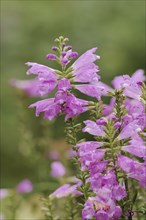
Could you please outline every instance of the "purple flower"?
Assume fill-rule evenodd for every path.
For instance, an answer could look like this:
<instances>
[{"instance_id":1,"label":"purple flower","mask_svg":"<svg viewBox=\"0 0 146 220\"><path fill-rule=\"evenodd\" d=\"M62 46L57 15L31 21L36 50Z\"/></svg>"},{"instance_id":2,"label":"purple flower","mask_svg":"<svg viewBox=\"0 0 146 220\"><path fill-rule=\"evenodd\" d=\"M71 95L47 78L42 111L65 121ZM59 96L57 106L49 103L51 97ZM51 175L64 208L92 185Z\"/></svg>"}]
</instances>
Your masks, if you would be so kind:
<instances>
[{"instance_id":1,"label":"purple flower","mask_svg":"<svg viewBox=\"0 0 146 220\"><path fill-rule=\"evenodd\" d=\"M80 99L76 98L74 95L70 94L69 94L67 98L66 104L64 109L63 112L64 112L66 116L65 118L66 120L73 117L77 116L82 113L88 110L88 101L87 101Z\"/></svg>"},{"instance_id":2,"label":"purple flower","mask_svg":"<svg viewBox=\"0 0 146 220\"><path fill-rule=\"evenodd\" d=\"M101 58L95 54L94 53L96 52L97 48L94 48L87 51L83 54L76 60L72 66L73 70L72 73L74 77L74 81L77 82L90 82L94 80L92 79L99 79L99 76L96 74L99 70L98 66L94 64L95 61Z\"/></svg>"},{"instance_id":3,"label":"purple flower","mask_svg":"<svg viewBox=\"0 0 146 220\"><path fill-rule=\"evenodd\" d=\"M142 70L137 70L131 77L127 75L120 76L116 77L115 78L112 82L113 85L115 89L125 88L124 89L124 95L128 97L133 98L137 100L140 100L140 97L142 93L141 90L141 84L138 82L143 82L146 78L144 75L144 71Z\"/></svg>"},{"instance_id":4,"label":"purple flower","mask_svg":"<svg viewBox=\"0 0 146 220\"><path fill-rule=\"evenodd\" d=\"M44 73L45 75L45 73L50 74L52 74L52 72L55 76L56 74L53 69L52 69L47 66L40 64L32 62L28 62L25 64L31 68L26 72L28 76L29 75L33 74L37 75L42 74Z\"/></svg>"},{"instance_id":5,"label":"purple flower","mask_svg":"<svg viewBox=\"0 0 146 220\"><path fill-rule=\"evenodd\" d=\"M56 58L56 55L52 54L47 54L46 57L47 59L52 60L56 60L57 56Z\"/></svg>"},{"instance_id":6,"label":"purple flower","mask_svg":"<svg viewBox=\"0 0 146 220\"><path fill-rule=\"evenodd\" d=\"M110 102L107 106L107 104L103 104L104 109L103 110L103 115L110 115L112 113L115 103L115 98L111 98Z\"/></svg>"},{"instance_id":7,"label":"purple flower","mask_svg":"<svg viewBox=\"0 0 146 220\"><path fill-rule=\"evenodd\" d=\"M29 193L33 190L33 186L31 181L29 179L25 179L19 183L16 187L16 191L19 193Z\"/></svg>"},{"instance_id":8,"label":"purple flower","mask_svg":"<svg viewBox=\"0 0 146 220\"><path fill-rule=\"evenodd\" d=\"M70 195L73 196L77 195L81 195L81 194L77 189L78 186L81 186L81 182L79 182L76 184L71 186L70 184L65 184L60 187L56 190L49 196L52 198L54 197L59 198L66 197Z\"/></svg>"},{"instance_id":9,"label":"purple flower","mask_svg":"<svg viewBox=\"0 0 146 220\"><path fill-rule=\"evenodd\" d=\"M107 122L106 118L101 118L97 120L96 119L96 124L99 125L106 125L107 123Z\"/></svg>"},{"instance_id":10,"label":"purple flower","mask_svg":"<svg viewBox=\"0 0 146 220\"><path fill-rule=\"evenodd\" d=\"M54 102L58 104L63 105L66 103L68 96L67 92L62 90L58 90L55 95L55 97Z\"/></svg>"},{"instance_id":11,"label":"purple flower","mask_svg":"<svg viewBox=\"0 0 146 220\"><path fill-rule=\"evenodd\" d=\"M39 101L29 106L31 108L36 107L36 116L39 116L40 112L44 112L44 118L48 118L50 120L54 119L57 115L61 112L66 115L65 118L66 120L72 117L74 117L88 110L87 104L88 106L88 101L85 101L81 99L76 98L75 96L62 90L58 90L58 91L55 96L55 98L45 99L41 101Z\"/></svg>"},{"instance_id":12,"label":"purple flower","mask_svg":"<svg viewBox=\"0 0 146 220\"><path fill-rule=\"evenodd\" d=\"M141 163L135 160L125 156L121 155L118 156L117 164L122 170L126 172L128 177L138 180L140 185L143 187L146 187L146 163Z\"/></svg>"},{"instance_id":13,"label":"purple flower","mask_svg":"<svg viewBox=\"0 0 146 220\"><path fill-rule=\"evenodd\" d=\"M54 98L49 98L51 99L45 99L41 101L36 102L36 103L30 105L29 107L31 108L36 107L36 116L40 116L38 115L42 112L44 112L44 118L48 118L49 120L53 120L59 113L61 110L61 109L60 105L54 102Z\"/></svg>"},{"instance_id":14,"label":"purple flower","mask_svg":"<svg viewBox=\"0 0 146 220\"><path fill-rule=\"evenodd\" d=\"M51 165L51 175L57 178L60 177L64 176L66 174L66 170L62 163L58 161L54 161L56 162L52 162Z\"/></svg>"},{"instance_id":15,"label":"purple flower","mask_svg":"<svg viewBox=\"0 0 146 220\"><path fill-rule=\"evenodd\" d=\"M140 138L136 138L138 139L133 139L130 141L130 145L124 146L122 148L123 151L128 152L131 154L141 158L146 158L146 146L144 145L144 141Z\"/></svg>"},{"instance_id":16,"label":"purple flower","mask_svg":"<svg viewBox=\"0 0 146 220\"><path fill-rule=\"evenodd\" d=\"M138 122L137 124L138 120L135 120L131 122L125 126L119 135L118 138L120 140L131 137L135 137L136 135L138 138L138 132L142 130L142 128L139 124L138 126Z\"/></svg>"},{"instance_id":17,"label":"purple flower","mask_svg":"<svg viewBox=\"0 0 146 220\"><path fill-rule=\"evenodd\" d=\"M79 160L81 163L81 170L85 170L87 168L92 170L94 164L96 164L104 157L105 151L105 150L101 149L103 150L98 149L101 145L101 143L95 142L83 142L79 144L78 143L76 147L79 147L78 151L78 155L80 159Z\"/></svg>"},{"instance_id":18,"label":"purple flower","mask_svg":"<svg viewBox=\"0 0 146 220\"><path fill-rule=\"evenodd\" d=\"M57 51L59 49L55 46L53 46L52 49L53 51Z\"/></svg>"},{"instance_id":19,"label":"purple flower","mask_svg":"<svg viewBox=\"0 0 146 220\"><path fill-rule=\"evenodd\" d=\"M127 99L125 103L125 106L127 110L129 115L130 115L135 119L139 116L143 114L144 114L144 105L140 102L136 100L133 100Z\"/></svg>"},{"instance_id":20,"label":"purple flower","mask_svg":"<svg viewBox=\"0 0 146 220\"><path fill-rule=\"evenodd\" d=\"M97 136L104 136L105 134L104 129L103 131L103 126L102 125L98 125L96 122L89 120L88 120L84 121L84 122L86 126L82 131L84 132L88 132L90 134Z\"/></svg>"},{"instance_id":21,"label":"purple flower","mask_svg":"<svg viewBox=\"0 0 146 220\"><path fill-rule=\"evenodd\" d=\"M117 129L121 127L122 123L120 122L116 122L114 125L115 128Z\"/></svg>"},{"instance_id":22,"label":"purple flower","mask_svg":"<svg viewBox=\"0 0 146 220\"><path fill-rule=\"evenodd\" d=\"M66 66L69 62L69 60L65 57L61 58L60 60L63 66Z\"/></svg>"},{"instance_id":23,"label":"purple flower","mask_svg":"<svg viewBox=\"0 0 146 220\"><path fill-rule=\"evenodd\" d=\"M73 59L78 57L78 53L76 52L72 52L67 56L71 59Z\"/></svg>"},{"instance_id":24,"label":"purple flower","mask_svg":"<svg viewBox=\"0 0 146 220\"><path fill-rule=\"evenodd\" d=\"M28 96L33 97L41 96L40 93L40 86L41 86L39 81L36 77L35 79L29 80L22 80L12 79L10 82L10 84L14 87L19 89L25 92ZM46 95L48 92L47 90L46 94L45 93L44 91L43 95Z\"/></svg>"},{"instance_id":25,"label":"purple flower","mask_svg":"<svg viewBox=\"0 0 146 220\"><path fill-rule=\"evenodd\" d=\"M125 188L120 185L115 185L114 187L113 185L112 196L114 199L115 200L119 201L125 197L126 196L126 192Z\"/></svg>"},{"instance_id":26,"label":"purple flower","mask_svg":"<svg viewBox=\"0 0 146 220\"><path fill-rule=\"evenodd\" d=\"M146 80L146 76L144 74L144 70L142 69L137 69L139 70L135 70L137 71L133 73L132 78L135 82L142 82Z\"/></svg>"},{"instance_id":27,"label":"purple flower","mask_svg":"<svg viewBox=\"0 0 146 220\"><path fill-rule=\"evenodd\" d=\"M40 112L45 112L47 109L49 105L53 105L54 103L54 98L49 98L51 99L46 99L42 100L30 105L29 108L37 107L36 108L36 116L39 116L40 114Z\"/></svg>"},{"instance_id":28,"label":"purple flower","mask_svg":"<svg viewBox=\"0 0 146 220\"><path fill-rule=\"evenodd\" d=\"M89 197L87 201L86 201L84 205L84 209L82 211L82 219L92 219L93 217L98 220L106 220L115 219L113 218L116 214L117 215L117 207L114 202L111 198L106 196L106 201L101 198L97 196L95 197ZM120 217L120 211L118 210L119 216L117 217ZM118 208L119 209L119 206Z\"/></svg>"},{"instance_id":29,"label":"purple flower","mask_svg":"<svg viewBox=\"0 0 146 220\"><path fill-rule=\"evenodd\" d=\"M80 85L75 85L75 88L80 91L80 92L89 96L97 98L99 101L100 99L100 97L106 94L104 87L97 84L96 85L90 84L82 84Z\"/></svg>"},{"instance_id":30,"label":"purple flower","mask_svg":"<svg viewBox=\"0 0 146 220\"><path fill-rule=\"evenodd\" d=\"M82 218L83 220L86 219L92 219L95 214L95 211L93 206L92 201L91 202L89 198L85 203L84 208L82 211Z\"/></svg>"},{"instance_id":31,"label":"purple flower","mask_svg":"<svg viewBox=\"0 0 146 220\"><path fill-rule=\"evenodd\" d=\"M53 192L50 196L50 197L54 197L59 198L66 197L66 194L68 193L66 193L69 188L70 188L70 184L65 184L63 185Z\"/></svg>"},{"instance_id":32,"label":"purple flower","mask_svg":"<svg viewBox=\"0 0 146 220\"><path fill-rule=\"evenodd\" d=\"M27 72L28 75L33 74L37 75L37 79L38 79L40 83L39 87L39 91L40 95L44 95L51 92L56 86L57 84L57 79L58 77L54 70L46 66L40 64L29 62L25 64L31 67Z\"/></svg>"},{"instance_id":33,"label":"purple flower","mask_svg":"<svg viewBox=\"0 0 146 220\"><path fill-rule=\"evenodd\" d=\"M69 80L65 78L63 78L59 81L58 86L58 90L64 91L68 91L67 90L71 89L71 85Z\"/></svg>"}]
</instances>

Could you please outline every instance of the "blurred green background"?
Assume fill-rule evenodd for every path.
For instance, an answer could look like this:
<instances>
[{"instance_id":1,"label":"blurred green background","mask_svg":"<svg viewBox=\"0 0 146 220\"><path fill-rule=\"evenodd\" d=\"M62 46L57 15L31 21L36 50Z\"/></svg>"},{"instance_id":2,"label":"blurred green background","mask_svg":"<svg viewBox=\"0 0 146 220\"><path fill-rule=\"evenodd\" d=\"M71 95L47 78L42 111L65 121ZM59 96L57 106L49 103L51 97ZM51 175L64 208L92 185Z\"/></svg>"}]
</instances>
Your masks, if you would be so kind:
<instances>
[{"instance_id":1,"label":"blurred green background","mask_svg":"<svg viewBox=\"0 0 146 220\"><path fill-rule=\"evenodd\" d=\"M33 1L29 0L21 1L12 1L3 0L1 3L1 93L1 137L1 187L13 187L23 178L28 177L34 181L38 180L37 172L40 166L32 162L35 158L31 157L31 163L20 151L19 148L22 136L27 136L26 132L27 128L31 129L35 128L34 137L41 136L39 126L37 129L37 119L35 118L34 111L27 109L28 104L35 101L31 100L24 104L24 109L30 114L26 121L27 126L24 130L24 135L22 135L24 129L20 128L19 115L23 109L18 107L18 95L16 91L8 85L11 78L17 78L21 79L28 78L25 74L27 68L24 64L28 61L36 62L54 66L54 63L49 62L45 59L45 55L51 52L50 48L53 44L53 39L61 35L68 37L73 48L81 54L88 49L98 46L98 53L101 57L99 64L101 71L101 76L104 82L109 83L115 75L126 74L132 74L136 69L145 67L145 1L134 0L120 1L104 1L100 0L94 1L62 1ZM63 133L61 128L63 125L61 120L57 120L51 129L52 137L61 138ZM21 114L21 119L24 117Z\"/></svg>"}]
</instances>

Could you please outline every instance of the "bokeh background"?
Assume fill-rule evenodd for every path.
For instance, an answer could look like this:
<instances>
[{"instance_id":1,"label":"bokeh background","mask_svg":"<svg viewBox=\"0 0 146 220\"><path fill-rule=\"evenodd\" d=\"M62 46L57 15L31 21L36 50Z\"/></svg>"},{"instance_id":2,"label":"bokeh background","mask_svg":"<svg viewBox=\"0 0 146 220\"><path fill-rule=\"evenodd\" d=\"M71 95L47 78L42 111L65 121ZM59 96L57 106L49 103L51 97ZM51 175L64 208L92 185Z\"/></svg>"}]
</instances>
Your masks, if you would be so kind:
<instances>
[{"instance_id":1,"label":"bokeh background","mask_svg":"<svg viewBox=\"0 0 146 220\"><path fill-rule=\"evenodd\" d=\"M1 145L1 187L14 187L22 179L28 177L34 182L40 182L49 171L49 166L47 161L44 165L36 155L33 148L37 143L38 151L41 151L41 145L46 146L41 138L46 136L48 139L49 146L58 147L60 152L65 143L62 139L63 133L63 124L62 119L56 120L52 126L49 122L42 122L35 118L34 111L27 109L28 104L35 102L34 98L26 100L25 97L9 85L9 81L13 78L26 79L25 73L27 68L24 64L28 61L36 62L55 67L55 64L50 62L45 59L45 55L51 52L51 47L55 38L61 35L68 37L73 48L81 54L92 47L98 46L98 53L101 57L99 64L101 71L101 76L103 81L109 84L115 75L126 74L131 74L136 70L140 68L145 69L145 1L141 0L136 1L132 0L127 1L121 0L110 0L66 1L61 0L59 1L35 1L27 0L23 1L1 0L1 120L1 130L2 134ZM46 134L42 134L42 130L45 130ZM46 171L42 168L46 166ZM19 101L22 100L23 104Z\"/></svg>"}]
</instances>

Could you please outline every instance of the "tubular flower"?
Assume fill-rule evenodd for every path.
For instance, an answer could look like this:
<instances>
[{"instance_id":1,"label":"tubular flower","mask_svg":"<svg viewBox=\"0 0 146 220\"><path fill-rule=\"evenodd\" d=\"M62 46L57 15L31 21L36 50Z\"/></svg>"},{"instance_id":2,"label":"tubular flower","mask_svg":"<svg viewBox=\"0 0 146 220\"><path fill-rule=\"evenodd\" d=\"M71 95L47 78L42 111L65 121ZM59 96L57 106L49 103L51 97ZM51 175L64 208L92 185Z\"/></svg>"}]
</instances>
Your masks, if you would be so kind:
<instances>
[{"instance_id":1,"label":"tubular flower","mask_svg":"<svg viewBox=\"0 0 146 220\"><path fill-rule=\"evenodd\" d=\"M146 80L146 77L144 75L144 71L142 70L138 70L130 77L129 75L125 75L116 77L115 78L112 82L113 85L115 89L125 88L124 89L124 95L128 97L133 99L140 100L140 98L142 94L141 84Z\"/></svg>"}]
</instances>

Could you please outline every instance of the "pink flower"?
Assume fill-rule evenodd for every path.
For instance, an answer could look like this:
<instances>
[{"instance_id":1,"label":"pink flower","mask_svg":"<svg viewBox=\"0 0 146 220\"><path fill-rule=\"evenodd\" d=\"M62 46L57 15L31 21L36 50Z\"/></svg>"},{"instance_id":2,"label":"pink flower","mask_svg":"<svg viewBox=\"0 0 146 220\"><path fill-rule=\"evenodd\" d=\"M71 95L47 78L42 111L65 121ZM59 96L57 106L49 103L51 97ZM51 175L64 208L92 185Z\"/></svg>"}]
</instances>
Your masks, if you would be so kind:
<instances>
[{"instance_id":1,"label":"pink flower","mask_svg":"<svg viewBox=\"0 0 146 220\"><path fill-rule=\"evenodd\" d=\"M117 89L124 88L124 92L125 96L136 99L136 100L140 100L140 97L142 93L141 91L141 87L140 82L143 82L146 78L144 75L144 71L142 70L137 70L131 77L127 75L120 76L116 77L115 78L112 82L113 85L115 89Z\"/></svg>"},{"instance_id":2,"label":"pink flower","mask_svg":"<svg viewBox=\"0 0 146 220\"><path fill-rule=\"evenodd\" d=\"M88 101L87 101L80 99L76 98L74 95L70 94L67 97L67 99L65 107L63 111L63 114L64 112L66 116L65 118L66 120L73 117L77 116L84 112L88 110L88 107L85 106L88 106Z\"/></svg>"},{"instance_id":3,"label":"pink flower","mask_svg":"<svg viewBox=\"0 0 146 220\"><path fill-rule=\"evenodd\" d=\"M59 105L54 102L54 98L49 98L51 99L46 99L42 100L30 105L29 108L37 107L36 108L36 116L40 116L38 115L42 112L44 112L44 118L47 118L51 120L59 114L60 110L60 105Z\"/></svg>"},{"instance_id":4,"label":"pink flower","mask_svg":"<svg viewBox=\"0 0 146 220\"><path fill-rule=\"evenodd\" d=\"M99 70L98 66L94 64L95 61L101 58L95 54L94 53L96 52L97 48L93 48L87 51L83 54L76 60L72 66L73 70L72 73L74 77L74 81L77 82L90 82L94 79L99 79L99 76L96 74Z\"/></svg>"},{"instance_id":5,"label":"pink flower","mask_svg":"<svg viewBox=\"0 0 146 220\"><path fill-rule=\"evenodd\" d=\"M138 120L135 120L131 122L124 127L120 133L118 137L119 141L120 140L131 137L138 137L138 132L142 130L140 129L142 129L140 125L137 124Z\"/></svg>"},{"instance_id":6,"label":"pink flower","mask_svg":"<svg viewBox=\"0 0 146 220\"><path fill-rule=\"evenodd\" d=\"M81 194L77 189L78 186L81 186L81 182L79 182L76 184L71 186L70 184L65 184L60 187L56 190L49 196L52 198L54 197L59 198L66 197L70 195L73 196L77 195L81 195Z\"/></svg>"},{"instance_id":7,"label":"pink flower","mask_svg":"<svg viewBox=\"0 0 146 220\"><path fill-rule=\"evenodd\" d=\"M46 93L50 93L55 88L57 84L57 79L58 77L54 70L46 66L40 64L29 62L25 64L31 67L27 72L28 75L33 74L37 75L37 79L38 79L40 83L39 90L40 95L45 95Z\"/></svg>"},{"instance_id":8,"label":"pink flower","mask_svg":"<svg viewBox=\"0 0 146 220\"><path fill-rule=\"evenodd\" d=\"M16 187L16 191L19 193L29 193L33 190L33 186L31 181L29 179L25 179L19 183Z\"/></svg>"},{"instance_id":9,"label":"pink flower","mask_svg":"<svg viewBox=\"0 0 146 220\"><path fill-rule=\"evenodd\" d=\"M62 163L58 161L54 161L56 162L52 162L51 165L51 175L57 178L60 177L64 176L66 174L66 170Z\"/></svg>"},{"instance_id":10,"label":"pink flower","mask_svg":"<svg viewBox=\"0 0 146 220\"><path fill-rule=\"evenodd\" d=\"M146 158L146 146L144 145L144 141L140 138L136 138L138 139L133 139L130 141L130 145L124 146L122 148L123 151L131 153L131 154L141 158Z\"/></svg>"},{"instance_id":11,"label":"pink flower","mask_svg":"<svg viewBox=\"0 0 146 220\"><path fill-rule=\"evenodd\" d=\"M95 122L90 120L88 120L84 121L84 122L86 126L82 131L84 132L88 132L90 134L97 136L104 136L105 134L105 133L103 129L103 125L99 125Z\"/></svg>"},{"instance_id":12,"label":"pink flower","mask_svg":"<svg viewBox=\"0 0 146 220\"><path fill-rule=\"evenodd\" d=\"M16 88L25 92L28 96L33 97L41 96L40 93L40 83L38 79L36 77L35 79L29 80L22 80L12 79L10 82L11 85ZM48 92L47 90L46 95ZM45 91L44 94L45 96Z\"/></svg>"},{"instance_id":13,"label":"pink flower","mask_svg":"<svg viewBox=\"0 0 146 220\"><path fill-rule=\"evenodd\" d=\"M135 160L125 156L121 155L118 156L117 164L122 170L126 172L128 177L138 180L140 185L143 187L146 187L146 164L145 162L141 163Z\"/></svg>"},{"instance_id":14,"label":"pink flower","mask_svg":"<svg viewBox=\"0 0 146 220\"><path fill-rule=\"evenodd\" d=\"M45 99L41 101L39 101L29 106L31 108L36 107L36 116L40 116L38 115L42 112L44 112L44 118L48 118L50 120L54 119L57 115L61 112L66 115L65 118L66 120L70 118L74 117L88 110L88 109L86 106L88 105L88 101L76 98L75 96L69 93L68 93L60 90L56 93L55 98Z\"/></svg>"}]
</instances>

